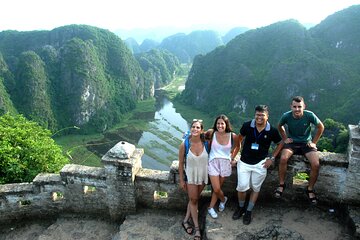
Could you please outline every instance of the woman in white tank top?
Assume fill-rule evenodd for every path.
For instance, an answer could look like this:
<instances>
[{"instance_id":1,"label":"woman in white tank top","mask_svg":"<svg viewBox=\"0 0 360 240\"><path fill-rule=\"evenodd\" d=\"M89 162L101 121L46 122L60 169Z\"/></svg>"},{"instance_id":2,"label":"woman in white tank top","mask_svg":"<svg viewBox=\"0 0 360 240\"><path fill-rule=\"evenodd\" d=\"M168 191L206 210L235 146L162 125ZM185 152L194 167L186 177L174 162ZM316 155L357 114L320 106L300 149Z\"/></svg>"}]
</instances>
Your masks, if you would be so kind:
<instances>
[{"instance_id":1,"label":"woman in white tank top","mask_svg":"<svg viewBox=\"0 0 360 240\"><path fill-rule=\"evenodd\" d=\"M217 218L218 216L214 208L215 205L218 199L220 200L219 209L220 212L224 211L227 198L224 194L221 188L224 182L226 177L230 176L232 171L232 165L236 165L236 161L234 159L237 154L239 150L238 136L232 132L232 128L228 118L224 114L217 117L211 130L209 130L207 134L211 134L211 148L210 152L208 170L213 192L212 191L211 201L209 205L208 210L209 215L213 218Z\"/></svg>"},{"instance_id":2,"label":"woman in white tank top","mask_svg":"<svg viewBox=\"0 0 360 240\"><path fill-rule=\"evenodd\" d=\"M179 167L180 187L188 193L189 201L187 207L186 215L182 223L182 226L188 235L195 233L194 239L200 240L201 236L198 219L198 203L201 193L208 181L208 153L205 147L204 140L202 136L203 132L203 127L202 120L194 119L191 125L190 148L186 157L185 154L185 142L181 143L179 150ZM194 228L190 225L189 220L190 216L194 224Z\"/></svg>"}]
</instances>

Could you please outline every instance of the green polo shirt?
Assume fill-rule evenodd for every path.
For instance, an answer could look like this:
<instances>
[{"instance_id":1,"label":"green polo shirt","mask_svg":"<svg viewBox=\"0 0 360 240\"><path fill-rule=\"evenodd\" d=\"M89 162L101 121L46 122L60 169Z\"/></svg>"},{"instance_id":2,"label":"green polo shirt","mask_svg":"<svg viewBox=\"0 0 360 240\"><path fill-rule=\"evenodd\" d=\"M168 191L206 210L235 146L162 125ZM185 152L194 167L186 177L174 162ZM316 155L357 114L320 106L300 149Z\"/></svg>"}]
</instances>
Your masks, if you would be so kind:
<instances>
[{"instance_id":1,"label":"green polo shirt","mask_svg":"<svg viewBox=\"0 0 360 240\"><path fill-rule=\"evenodd\" d=\"M308 142L312 140L311 131L311 124L315 125L316 126L321 122L319 118L312 112L304 109L304 113L302 117L298 119L293 117L292 112L293 111L289 111L283 114L279 122L279 125L284 126L282 125L287 125L287 137L292 138L294 143L304 143Z\"/></svg>"}]
</instances>

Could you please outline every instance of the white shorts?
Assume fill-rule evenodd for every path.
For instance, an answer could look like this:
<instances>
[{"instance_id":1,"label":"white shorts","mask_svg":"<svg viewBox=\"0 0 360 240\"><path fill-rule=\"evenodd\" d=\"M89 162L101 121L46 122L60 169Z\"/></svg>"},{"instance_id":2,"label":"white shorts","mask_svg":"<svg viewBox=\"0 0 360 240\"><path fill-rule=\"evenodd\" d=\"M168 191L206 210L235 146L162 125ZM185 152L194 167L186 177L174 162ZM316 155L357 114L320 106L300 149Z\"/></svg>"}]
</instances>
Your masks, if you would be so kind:
<instances>
[{"instance_id":1,"label":"white shorts","mask_svg":"<svg viewBox=\"0 0 360 240\"><path fill-rule=\"evenodd\" d=\"M267 174L267 170L268 169L264 168L263 164L266 160L265 159L254 165L247 164L243 162L240 159L237 163L237 168L238 182L236 190L239 192L244 192L251 188L254 192L260 192L261 186L265 179Z\"/></svg>"},{"instance_id":2,"label":"white shorts","mask_svg":"<svg viewBox=\"0 0 360 240\"><path fill-rule=\"evenodd\" d=\"M215 176L228 177L231 175L232 171L232 169L231 164L229 159L216 158L209 161L208 168L208 172L210 176Z\"/></svg>"}]
</instances>

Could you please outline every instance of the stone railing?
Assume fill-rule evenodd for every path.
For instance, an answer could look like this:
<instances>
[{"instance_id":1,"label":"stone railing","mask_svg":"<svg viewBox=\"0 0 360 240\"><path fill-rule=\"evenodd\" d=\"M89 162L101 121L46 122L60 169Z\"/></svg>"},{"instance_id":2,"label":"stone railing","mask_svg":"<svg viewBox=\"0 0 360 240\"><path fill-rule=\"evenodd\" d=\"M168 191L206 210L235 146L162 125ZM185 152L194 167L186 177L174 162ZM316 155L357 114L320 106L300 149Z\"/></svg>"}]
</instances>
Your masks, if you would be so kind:
<instances>
[{"instance_id":1,"label":"stone railing","mask_svg":"<svg viewBox=\"0 0 360 240\"><path fill-rule=\"evenodd\" d=\"M135 212L139 207L150 208L160 208L180 210L186 208L187 196L178 186L178 161L174 161L169 171L161 171L141 168L141 158L144 151L126 142L119 142L102 157L103 167L89 167L80 165L70 164L63 167L59 174L38 174L31 183L9 184L0 185L0 223L24 218L43 217L55 217L60 214L64 213L87 214L108 217L115 221L120 220L127 214ZM358 206L360 205L360 191L357 184L360 176L359 160L360 156L360 137L359 126L349 126L350 134L349 149L348 154L321 153L321 169L316 187L320 200L331 203L343 203ZM289 162L287 177L288 186L283 196L292 200L301 200L305 198L303 190L307 183L294 181L293 176L300 172L308 172L309 165L303 157L294 155ZM273 192L278 183L277 164L272 168L268 170L268 175L262 189L260 198L272 198ZM235 167L232 176L225 182L224 191L228 196L236 194L235 188L237 179Z\"/></svg>"}]
</instances>

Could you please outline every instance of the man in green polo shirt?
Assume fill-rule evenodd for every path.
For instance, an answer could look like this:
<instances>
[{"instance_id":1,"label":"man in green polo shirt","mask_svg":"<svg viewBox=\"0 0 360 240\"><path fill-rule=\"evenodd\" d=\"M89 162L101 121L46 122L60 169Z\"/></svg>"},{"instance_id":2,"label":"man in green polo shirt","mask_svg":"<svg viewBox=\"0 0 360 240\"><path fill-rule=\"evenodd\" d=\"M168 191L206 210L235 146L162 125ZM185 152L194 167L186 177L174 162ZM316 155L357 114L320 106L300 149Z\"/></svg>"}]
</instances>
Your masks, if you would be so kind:
<instances>
[{"instance_id":1,"label":"man in green polo shirt","mask_svg":"<svg viewBox=\"0 0 360 240\"><path fill-rule=\"evenodd\" d=\"M280 198L285 188L285 178L288 159L294 154L304 155L309 161L311 166L309 182L306 191L307 196L312 204L316 204L317 200L314 189L314 186L317 180L320 168L319 157L317 150L316 144L320 138L324 130L324 125L314 113L305 109L306 105L305 105L303 97L297 96L292 98L291 111L285 112L280 119L278 126L279 133L280 133L284 142L284 146L281 154L279 166L279 185L275 191L275 197ZM311 124L315 125L317 130L314 137L311 136ZM285 129L285 124L287 127L287 132Z\"/></svg>"}]
</instances>

